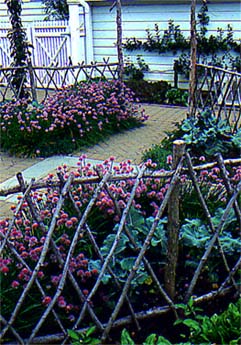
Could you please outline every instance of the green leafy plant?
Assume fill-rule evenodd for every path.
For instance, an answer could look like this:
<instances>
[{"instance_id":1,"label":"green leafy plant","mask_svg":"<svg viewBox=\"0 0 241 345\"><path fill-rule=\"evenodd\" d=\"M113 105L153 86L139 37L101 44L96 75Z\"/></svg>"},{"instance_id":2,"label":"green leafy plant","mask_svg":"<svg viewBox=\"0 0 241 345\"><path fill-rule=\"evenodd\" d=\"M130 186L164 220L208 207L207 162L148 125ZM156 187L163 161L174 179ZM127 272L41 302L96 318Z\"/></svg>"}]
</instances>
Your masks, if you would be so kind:
<instances>
[{"instance_id":1,"label":"green leafy plant","mask_svg":"<svg viewBox=\"0 0 241 345\"><path fill-rule=\"evenodd\" d=\"M135 261L135 256L133 256L134 251L134 247L125 233L122 233L115 251L115 255L113 259L113 264L112 268L122 282L125 282L130 270L133 266ZM145 219L136 209L132 209L129 220L128 229L133 238L138 246L141 247L146 236L154 220L154 217L149 217ZM167 242L165 228L164 226L167 221L166 219L161 219L150 244L153 249L152 252L157 248L159 255L164 254L166 251ZM142 263L138 269L135 277L132 282L132 288L136 287L145 283L149 277ZM103 242L100 252L104 258L108 255L115 239L115 233L108 235ZM100 270L101 266L101 260L89 260L89 268ZM105 273L102 279L103 283L106 284L110 281L111 277L109 273ZM118 223L114 229L114 233L118 227Z\"/></svg>"},{"instance_id":2,"label":"green leafy plant","mask_svg":"<svg viewBox=\"0 0 241 345\"><path fill-rule=\"evenodd\" d=\"M167 154L171 154L173 140L182 139L186 142L187 146L193 157L204 157L208 160L213 160L216 153L220 153L225 157L239 157L241 148L241 128L234 131L227 121L215 116L210 109L207 108L195 117L190 117L185 119L179 123L175 123L175 129L170 132L166 132L166 136L159 145L154 145L142 155L144 160L150 159L157 164L158 169L165 167L165 158Z\"/></svg>"},{"instance_id":3,"label":"green leafy plant","mask_svg":"<svg viewBox=\"0 0 241 345\"><path fill-rule=\"evenodd\" d=\"M197 248L205 248L207 247L212 236L211 232L207 225L200 219L186 219L186 222L181 226L180 233L180 238L183 243L190 248L194 250ZM235 215L233 210L232 210L219 237L221 245L223 250L226 255L233 256L238 253L239 249L241 245L241 241L239 237L234 236L235 231L236 221ZM214 226L219 223L223 214L224 210L220 208L216 210L215 215L212 219ZM193 254L192 257L196 257Z\"/></svg>"},{"instance_id":4,"label":"green leafy plant","mask_svg":"<svg viewBox=\"0 0 241 345\"><path fill-rule=\"evenodd\" d=\"M183 309L185 316L189 316L183 320L180 319L175 322L175 325L182 324L188 327L190 333L187 339L193 344L225 344L234 345L239 344L241 339L240 332L241 302L241 298L235 303L230 303L227 309L223 312L219 314L214 314L210 317L205 315L204 316L196 313L197 309L193 314L193 302L191 299L187 305L182 304L176 305L181 309Z\"/></svg>"},{"instance_id":5,"label":"green leafy plant","mask_svg":"<svg viewBox=\"0 0 241 345\"><path fill-rule=\"evenodd\" d=\"M181 125L181 129L184 134L182 137L188 145L190 145L193 150L208 156L211 156L218 152L224 154L230 151L230 149L235 148L233 144L237 144L235 140L236 135L232 134L232 130L229 124L224 120L215 116L210 109L206 109L197 116L195 118L191 117L184 120ZM236 147L237 149L240 147Z\"/></svg>"},{"instance_id":6,"label":"green leafy plant","mask_svg":"<svg viewBox=\"0 0 241 345\"><path fill-rule=\"evenodd\" d=\"M184 36L181 31L179 25L174 25L174 20L169 20L167 29L164 31L162 36L161 36L158 24L154 24L154 34L148 29L146 30L147 36L146 40L143 42L134 38L128 38L124 44L124 49L132 51L138 49L143 49L146 51L156 51L159 53L163 53L168 51L172 51L175 53L180 49L187 49L189 45L188 40Z\"/></svg>"},{"instance_id":7,"label":"green leafy plant","mask_svg":"<svg viewBox=\"0 0 241 345\"><path fill-rule=\"evenodd\" d=\"M144 341L142 344L145 345L171 345L171 343L166 339L162 336L159 336L155 334L150 334ZM132 339L130 334L129 333L126 329L123 329L121 333L121 345L134 345L136 344L134 340Z\"/></svg>"},{"instance_id":8,"label":"green leafy plant","mask_svg":"<svg viewBox=\"0 0 241 345\"><path fill-rule=\"evenodd\" d=\"M94 325L87 330L83 332L80 332L68 329L68 334L71 340L71 344L74 345L84 344L85 345L96 345L100 344L100 339L94 337L93 335L96 329L96 328Z\"/></svg>"},{"instance_id":9,"label":"green leafy plant","mask_svg":"<svg viewBox=\"0 0 241 345\"><path fill-rule=\"evenodd\" d=\"M205 249L207 248L213 235L208 225L198 218L186 219L180 230L180 246L185 254L186 255L185 268L191 272L197 267ZM234 263L238 258L239 252L241 245L241 241L236 228L237 222L233 209L229 215L221 234L219 236L219 242L228 261ZM209 259L209 265L206 265L202 273L202 280L204 280L206 286L215 286L221 284L222 277L220 273L216 273L222 271L221 267L222 263L219 250L218 244L216 244L213 249ZM215 214L212 218L212 220L214 227L219 224L224 211L224 210L220 208L216 210ZM203 285L201 289L206 289Z\"/></svg>"},{"instance_id":10,"label":"green leafy plant","mask_svg":"<svg viewBox=\"0 0 241 345\"><path fill-rule=\"evenodd\" d=\"M184 325L187 329L189 333L188 335L181 334L182 337L185 338L184 342L175 342L176 345L193 345L195 344L200 345L219 344L236 345L240 344L241 337L240 334L241 300L240 298L236 303L230 303L225 311L219 314L214 314L211 316L201 315L202 309L194 305L194 301L191 297L187 304L177 304L176 307L183 311L186 318L175 321L174 325ZM156 334L151 334L140 344L145 345L171 345L174 344L164 337ZM123 328L121 335L121 345L132 345L136 344L127 330Z\"/></svg>"}]
</instances>

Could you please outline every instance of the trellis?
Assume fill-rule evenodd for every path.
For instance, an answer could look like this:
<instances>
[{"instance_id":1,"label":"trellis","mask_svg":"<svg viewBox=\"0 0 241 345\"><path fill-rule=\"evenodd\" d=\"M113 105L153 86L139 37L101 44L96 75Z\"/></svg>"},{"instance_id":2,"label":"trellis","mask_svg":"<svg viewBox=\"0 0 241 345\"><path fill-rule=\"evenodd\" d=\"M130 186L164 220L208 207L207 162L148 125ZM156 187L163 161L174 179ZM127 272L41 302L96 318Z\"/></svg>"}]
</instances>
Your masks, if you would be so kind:
<instances>
[{"instance_id":1,"label":"trellis","mask_svg":"<svg viewBox=\"0 0 241 345\"><path fill-rule=\"evenodd\" d=\"M216 244L218 245L224 268L227 273L225 278L220 286L204 295L194 297L194 303L206 302L231 292L237 293L238 287L236 279L241 263L240 257L231 268L223 251L219 237L231 209L234 209L237 220L237 225L241 230L241 209L238 201L241 191L241 180L232 188L227 170L227 166L241 165L241 159L233 159L223 160L222 156L218 154L216 162L194 166L189 153L179 147L184 143L177 142L178 151L174 170L153 172L148 169L148 164L144 164L137 168L135 173L116 175L111 169L102 175L98 172L97 176L80 178L71 173L66 178L58 172L58 179L48 182L32 180L28 185L24 182L21 173L17 174L19 185L9 190L1 191L0 195L4 196L14 193L22 193L23 197L20 201L5 233L1 232L1 255L7 250L12 254L21 265L31 271L31 276L9 318L7 319L5 315L1 315L2 330L1 335L2 340L10 338L19 344L48 344L54 342L65 344L69 342L67 332L56 310L56 303L65 285L70 284L79 301L80 309L72 329L82 331L86 330L86 323L94 324L101 338L102 343L108 341L113 329L132 324L140 331L140 321L150 319L170 312L178 318L178 311L175 305L175 291L172 297L165 284L169 279L167 271L167 281L163 283L148 258L150 243L154 235L160 220L169 205L169 210L172 210L173 198L179 198L178 189L184 184L192 185L197 195L212 234L211 240L206 248L189 284L189 287L182 300L186 303L190 297L196 293L195 288L199 280L204 265L208 264L211 252ZM47 295L46 286L42 286L38 274L44 262L48 250L52 251L56 256L62 274L51 301L33 328L29 330L29 338L24 338L15 328L15 323L29 293L33 288L37 288L43 298ZM153 223L141 246L136 242L131 233L129 215L140 182L152 178L158 178L169 182L169 187L159 207ZM18 214L22 208L23 203L27 203L32 218L46 235L41 254L34 268L30 269L25 259L22 258L12 243L10 233L15 224ZM116 212L121 217L116 230L109 229L109 232L115 234L114 240L107 256L103 257L101 253L97 235L89 224L89 215L96 202L98 195L103 191L107 192L115 206ZM204 196L201 191L196 175L199 170L214 168L219 167L224 182L223 191L227 198L226 207L219 224L214 225ZM83 236L87 237L92 249L101 262L101 267L87 295L83 292L83 288L77 278L76 274L72 273L70 263L79 238ZM53 236L60 213L66 200L70 202L78 219L65 261L62 258ZM159 303L152 308L140 310L132 300L132 283L142 263L145 270L151 278L156 292L160 298ZM127 235L135 257L134 262L124 283L119 278L112 268L110 264L114 259L119 241L122 234ZM59 189L59 198L50 223L47 230L41 218L40 211L33 198L33 191L46 189L53 190ZM116 288L117 294L111 311L106 319L105 310L101 314L96 310L93 301L103 283L103 278L107 271L112 278L112 285ZM111 182L125 181L133 179L133 185L125 209L120 209L110 187ZM94 192L85 209L81 211L75 204L73 191L75 186L83 186L86 184L94 186ZM39 334L41 327L47 325L49 314L60 330L54 334L43 336ZM170 225L178 234L178 219L169 220ZM167 261L173 258L169 246L167 254ZM183 183L181 178L184 172L187 176L187 180ZM139 296L140 302L148 296Z\"/></svg>"},{"instance_id":2,"label":"trellis","mask_svg":"<svg viewBox=\"0 0 241 345\"><path fill-rule=\"evenodd\" d=\"M75 85L81 81L89 82L95 79L118 79L118 63L110 63L109 59L105 59L100 63L92 63L87 65L83 62L75 66L71 64L71 60L69 66L52 66L44 67L32 66L31 61L27 66L15 67L8 67L0 68L0 94L3 101L11 98L18 99L22 89L16 90L13 86L11 80L16 70L26 70L27 75L28 87L32 100L36 101L38 100L45 100L51 91L58 91L69 85ZM24 77L23 75L22 86L24 88ZM41 96L39 97L40 92Z\"/></svg>"}]
</instances>

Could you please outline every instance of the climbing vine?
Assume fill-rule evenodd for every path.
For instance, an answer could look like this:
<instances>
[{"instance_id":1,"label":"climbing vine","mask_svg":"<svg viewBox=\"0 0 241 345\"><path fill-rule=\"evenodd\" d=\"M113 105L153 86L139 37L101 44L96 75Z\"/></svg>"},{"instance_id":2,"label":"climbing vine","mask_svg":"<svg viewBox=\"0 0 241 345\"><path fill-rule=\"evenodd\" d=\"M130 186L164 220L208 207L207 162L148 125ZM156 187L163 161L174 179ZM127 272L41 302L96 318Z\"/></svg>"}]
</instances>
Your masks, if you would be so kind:
<instances>
[{"instance_id":1,"label":"climbing vine","mask_svg":"<svg viewBox=\"0 0 241 345\"><path fill-rule=\"evenodd\" d=\"M15 66L26 66L29 55L30 57L29 45L27 41L26 33L22 25L21 16L22 8L20 0L5 0L8 10L11 24L11 28L8 32L8 38L10 41L10 45L11 51L10 55L13 61L12 64ZM28 98L28 93L25 86L27 79L26 77L27 69L22 69L16 69L13 73L11 79L12 86L19 92L19 98Z\"/></svg>"},{"instance_id":2,"label":"climbing vine","mask_svg":"<svg viewBox=\"0 0 241 345\"><path fill-rule=\"evenodd\" d=\"M229 67L240 72L241 70L241 60L240 56L236 56L235 52L240 53L241 45L234 40L232 27L228 24L226 32L221 28L217 28L217 34L208 36L208 27L210 19L208 13L208 7L206 2L203 3L197 16L197 40L198 52L197 60L198 62L212 65L220 67ZM146 31L146 37L145 41L139 40L135 37L127 38L124 44L124 48L129 51L141 50L160 53L171 52L175 55L177 52L181 52L178 59L175 62L175 66L178 73L188 75L189 71L189 61L190 39L185 37L181 30L179 25L175 25L173 20L169 20L167 28L161 36L161 32L157 23L152 31L148 29ZM223 51L225 54L221 55Z\"/></svg>"}]
</instances>

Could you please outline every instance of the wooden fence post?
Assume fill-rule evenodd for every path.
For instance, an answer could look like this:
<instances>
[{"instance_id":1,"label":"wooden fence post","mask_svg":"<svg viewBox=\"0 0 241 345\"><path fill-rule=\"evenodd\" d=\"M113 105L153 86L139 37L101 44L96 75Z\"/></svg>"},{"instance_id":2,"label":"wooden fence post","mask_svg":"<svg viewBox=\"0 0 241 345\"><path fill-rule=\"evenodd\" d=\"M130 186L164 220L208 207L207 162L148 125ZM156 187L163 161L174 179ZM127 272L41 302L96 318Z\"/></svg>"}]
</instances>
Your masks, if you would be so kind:
<instances>
[{"instance_id":1,"label":"wooden fence post","mask_svg":"<svg viewBox=\"0 0 241 345\"><path fill-rule=\"evenodd\" d=\"M197 47L196 26L196 0L192 0L191 7L190 26L191 42L190 63L189 85L189 93L188 108L188 112L187 116L192 118L195 114L195 99L196 77L197 79L196 72L196 67L197 51Z\"/></svg>"},{"instance_id":2,"label":"wooden fence post","mask_svg":"<svg viewBox=\"0 0 241 345\"><path fill-rule=\"evenodd\" d=\"M177 183L169 199L168 206L168 222L167 226L168 232L168 238L167 261L165 272L164 280L165 288L166 292L169 294L170 298L174 299L176 290L175 288L176 276L176 268L178 257L179 231L180 224L179 221L179 196L180 188L179 183ZM185 151L185 142L182 140L177 140L173 142L173 154L172 169L175 170L179 162Z\"/></svg>"},{"instance_id":3,"label":"wooden fence post","mask_svg":"<svg viewBox=\"0 0 241 345\"><path fill-rule=\"evenodd\" d=\"M36 85L34 77L34 72L31 60L30 58L28 61L28 68L30 81L30 85L32 96L32 101L37 101L37 96Z\"/></svg>"},{"instance_id":4,"label":"wooden fence post","mask_svg":"<svg viewBox=\"0 0 241 345\"><path fill-rule=\"evenodd\" d=\"M178 88L178 72L177 67L178 61L176 60L174 60L173 68L174 74L174 88Z\"/></svg>"},{"instance_id":5,"label":"wooden fence post","mask_svg":"<svg viewBox=\"0 0 241 345\"><path fill-rule=\"evenodd\" d=\"M116 3L116 18L117 36L117 51L119 66L119 79L121 80L123 79L124 67L124 62L122 42L122 7L121 0L117 0Z\"/></svg>"}]
</instances>

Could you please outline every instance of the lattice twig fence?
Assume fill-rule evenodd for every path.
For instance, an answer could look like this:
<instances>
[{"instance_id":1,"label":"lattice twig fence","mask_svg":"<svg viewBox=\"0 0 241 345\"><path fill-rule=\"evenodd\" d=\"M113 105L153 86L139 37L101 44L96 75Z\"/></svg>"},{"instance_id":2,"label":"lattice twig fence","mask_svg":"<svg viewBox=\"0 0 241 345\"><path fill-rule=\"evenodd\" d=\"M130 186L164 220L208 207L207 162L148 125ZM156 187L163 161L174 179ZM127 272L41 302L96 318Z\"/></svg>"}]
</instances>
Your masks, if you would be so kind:
<instances>
[{"instance_id":1,"label":"lattice twig fence","mask_svg":"<svg viewBox=\"0 0 241 345\"><path fill-rule=\"evenodd\" d=\"M76 85L78 82L83 81L89 82L95 78L104 79L118 79L118 63L110 63L109 59L105 59L100 63L94 63L87 65L83 62L75 66L72 65L68 66L53 66L43 67L34 66L29 62L28 66L14 67L8 67L0 68L0 89L0 93L3 102L6 99L12 98L18 99L21 90L16 90L11 83L12 77L16 70L21 70L25 69L27 72L27 76L29 91L31 94L31 99L34 100L45 100L51 91L57 91L69 85ZM37 90L42 90L41 98L38 95Z\"/></svg>"},{"instance_id":2,"label":"lattice twig fence","mask_svg":"<svg viewBox=\"0 0 241 345\"><path fill-rule=\"evenodd\" d=\"M7 191L1 191L0 195L22 192L22 198L17 206L12 220L1 221L1 252L5 265L12 272L17 270L20 284L14 291L16 302L2 308L1 322L2 326L1 339L6 342L16 342L20 344L49 343L69 343L67 329L86 330L90 324L95 325L102 342L109 341L113 335L113 330L132 323L137 329L141 329L141 320L148 320L171 312L174 317L178 318L178 311L175 306L175 301L186 301L195 294L194 303L201 303L229 293L235 293L239 290L237 273L241 263L240 258L234 260L228 256L221 238L221 234L233 209L237 235L241 229L240 205L241 185L241 159L223 160L219 154L216 162L194 167L189 152L182 152L174 170L151 172L145 163L134 172L127 169L124 173L114 167L110 161L101 166L96 166L92 172L88 163L74 172L58 172L58 178L42 182L31 181L30 185L25 184L20 173L18 176L19 185ZM166 271L165 280L162 272L165 267L170 250L170 243L163 257L163 246L165 236L153 245L162 228L163 217L167 215L173 224L171 213L174 198L184 197L183 192L191 189L199 202L198 207L202 210L210 235L205 246L200 251L200 261L188 276L188 289L184 290L180 289L181 280L174 281L174 293L167 290L171 278ZM140 189L143 183L147 186L156 184L155 192L163 194L156 209L155 217L144 222L133 213L133 205L138 208ZM216 252L220 253L218 268L223 272L215 289L212 285L200 290L205 265L212 265L212 254ZM203 184L214 192L219 189L219 194L223 199L224 210L218 222L213 220L213 212L203 191ZM93 221L97 209L100 214L105 205L109 210L113 210L118 219L109 221L96 231ZM211 183L204 178L210 169L221 176L216 176ZM23 323L25 315L33 315L26 327ZM4 277L11 285L11 276L7 269ZM120 253L127 255L119 266ZM8 297L9 291L2 295L5 302ZM180 246L181 238L179 232L177 246ZM177 278L181 268L175 267ZM86 191L93 196L86 200ZM121 194L125 199L125 203L117 196ZM123 277L124 263L128 266ZM136 236L138 225L142 230ZM177 224L184 220L174 219Z\"/></svg>"},{"instance_id":3,"label":"lattice twig fence","mask_svg":"<svg viewBox=\"0 0 241 345\"><path fill-rule=\"evenodd\" d=\"M222 68L200 64L197 64L197 76L194 105L194 114L196 114L200 111L206 108L210 108L215 115L220 118L226 119L235 132L240 125L241 117L241 74L237 72L226 70Z\"/></svg>"}]
</instances>

